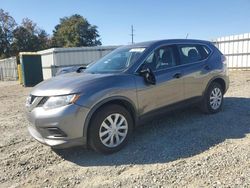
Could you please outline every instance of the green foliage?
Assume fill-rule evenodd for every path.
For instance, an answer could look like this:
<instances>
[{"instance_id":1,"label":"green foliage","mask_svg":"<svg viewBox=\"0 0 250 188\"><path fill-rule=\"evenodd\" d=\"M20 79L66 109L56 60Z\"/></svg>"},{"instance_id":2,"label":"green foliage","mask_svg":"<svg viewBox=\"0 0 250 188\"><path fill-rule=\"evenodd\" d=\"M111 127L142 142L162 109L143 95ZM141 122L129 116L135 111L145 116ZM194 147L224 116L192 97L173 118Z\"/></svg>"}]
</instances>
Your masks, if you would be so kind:
<instances>
[{"instance_id":1,"label":"green foliage","mask_svg":"<svg viewBox=\"0 0 250 188\"><path fill-rule=\"evenodd\" d=\"M27 18L26 18L22 20L22 25L17 27L13 32L13 42L11 46L12 48L13 54L17 55L20 52L30 51L32 52L37 51L48 48L49 47L48 43L49 44L48 34L43 30L37 27L36 23Z\"/></svg>"},{"instance_id":2,"label":"green foliage","mask_svg":"<svg viewBox=\"0 0 250 188\"><path fill-rule=\"evenodd\" d=\"M101 45L101 43L97 29L97 26L93 25L90 24L86 19L81 16L77 14L76 14L69 17L65 17L61 19L60 18L60 23L56 26L54 31L53 32L52 45L56 47L71 47L90 46L94 46Z\"/></svg>"},{"instance_id":3,"label":"green foliage","mask_svg":"<svg viewBox=\"0 0 250 188\"><path fill-rule=\"evenodd\" d=\"M6 12L2 9L0 9L0 58L4 58L7 57L11 55L11 46L13 35L13 31L17 25L13 17L10 16L8 12Z\"/></svg>"},{"instance_id":4,"label":"green foliage","mask_svg":"<svg viewBox=\"0 0 250 188\"><path fill-rule=\"evenodd\" d=\"M45 30L40 29L37 24L28 18L23 18L21 25L17 25L13 17L10 16L8 12L6 12L2 9L0 9L0 59L12 56L15 56L19 54L19 52L32 51L37 51L52 47L71 47L90 46L94 46L101 45L100 37L96 26L89 23L86 19L81 16L76 14L69 17L65 17L61 19L59 24L54 28L52 40L48 35Z\"/></svg>"}]
</instances>

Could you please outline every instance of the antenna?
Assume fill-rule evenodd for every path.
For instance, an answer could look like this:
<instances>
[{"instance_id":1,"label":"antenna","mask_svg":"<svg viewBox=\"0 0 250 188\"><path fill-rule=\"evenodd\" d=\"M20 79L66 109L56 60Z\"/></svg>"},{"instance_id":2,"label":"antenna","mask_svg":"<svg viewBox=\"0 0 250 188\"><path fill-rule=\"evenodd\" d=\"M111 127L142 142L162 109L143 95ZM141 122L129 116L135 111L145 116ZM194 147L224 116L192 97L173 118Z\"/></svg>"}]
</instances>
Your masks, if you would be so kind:
<instances>
[{"instance_id":1,"label":"antenna","mask_svg":"<svg viewBox=\"0 0 250 188\"><path fill-rule=\"evenodd\" d=\"M130 33L131 37L131 41L133 45L134 43L134 29L132 24L131 27L131 35Z\"/></svg>"},{"instance_id":2,"label":"antenna","mask_svg":"<svg viewBox=\"0 0 250 188\"><path fill-rule=\"evenodd\" d=\"M186 40L188 38L189 34L188 32L186 35Z\"/></svg>"}]
</instances>

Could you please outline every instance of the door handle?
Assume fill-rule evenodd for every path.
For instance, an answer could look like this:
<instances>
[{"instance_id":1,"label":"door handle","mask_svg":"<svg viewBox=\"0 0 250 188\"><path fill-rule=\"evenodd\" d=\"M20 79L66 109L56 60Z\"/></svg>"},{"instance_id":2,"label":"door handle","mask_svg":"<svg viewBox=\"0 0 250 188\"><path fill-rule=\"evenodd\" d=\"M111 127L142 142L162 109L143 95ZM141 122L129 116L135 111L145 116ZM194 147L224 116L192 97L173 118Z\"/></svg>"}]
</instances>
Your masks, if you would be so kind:
<instances>
[{"instance_id":1,"label":"door handle","mask_svg":"<svg viewBox=\"0 0 250 188\"><path fill-rule=\"evenodd\" d=\"M173 78L179 79L177 78L180 78L182 76L181 73L178 73L174 74Z\"/></svg>"}]
</instances>

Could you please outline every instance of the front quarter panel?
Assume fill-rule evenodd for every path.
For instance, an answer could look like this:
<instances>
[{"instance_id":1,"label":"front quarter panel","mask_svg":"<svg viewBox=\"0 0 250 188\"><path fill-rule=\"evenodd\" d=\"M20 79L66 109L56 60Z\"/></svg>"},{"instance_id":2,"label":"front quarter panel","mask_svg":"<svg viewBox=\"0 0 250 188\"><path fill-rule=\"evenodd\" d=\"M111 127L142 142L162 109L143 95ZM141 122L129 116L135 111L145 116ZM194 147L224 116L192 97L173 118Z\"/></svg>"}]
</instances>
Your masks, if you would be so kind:
<instances>
[{"instance_id":1,"label":"front quarter panel","mask_svg":"<svg viewBox=\"0 0 250 188\"><path fill-rule=\"evenodd\" d=\"M118 74L116 75L111 75L98 80L92 84L87 86L80 95L82 96L80 98L77 102L78 105L85 106L85 107L92 108L97 104L106 99L110 99L115 98L113 99L122 98L126 99L136 108L137 108L137 104L136 87L135 82L134 75L126 74Z\"/></svg>"},{"instance_id":2,"label":"front quarter panel","mask_svg":"<svg viewBox=\"0 0 250 188\"><path fill-rule=\"evenodd\" d=\"M83 91L82 95L78 101L77 102L78 105L84 106L90 108L90 110L85 120L83 134L84 137L87 138L88 130L89 125L91 118L97 109L104 104L113 100L124 100L130 103L134 108L136 114L138 108L137 104L137 100L136 87L134 75L126 74L115 75L103 78L102 80L96 81L93 85L89 86ZM134 114L135 117L138 116Z\"/></svg>"}]
</instances>

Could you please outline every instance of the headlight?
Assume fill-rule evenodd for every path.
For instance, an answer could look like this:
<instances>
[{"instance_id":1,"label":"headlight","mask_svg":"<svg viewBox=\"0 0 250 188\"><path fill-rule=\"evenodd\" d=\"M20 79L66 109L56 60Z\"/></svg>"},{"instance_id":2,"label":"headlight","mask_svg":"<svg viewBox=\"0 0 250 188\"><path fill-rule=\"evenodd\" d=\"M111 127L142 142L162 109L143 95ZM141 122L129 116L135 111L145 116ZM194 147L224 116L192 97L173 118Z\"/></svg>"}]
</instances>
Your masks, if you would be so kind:
<instances>
[{"instance_id":1,"label":"headlight","mask_svg":"<svg viewBox=\"0 0 250 188\"><path fill-rule=\"evenodd\" d=\"M29 95L26 99L25 107L26 106L27 107L31 105L31 101L32 101L31 95Z\"/></svg>"},{"instance_id":2,"label":"headlight","mask_svg":"<svg viewBox=\"0 0 250 188\"><path fill-rule=\"evenodd\" d=\"M46 109L51 109L60 107L76 102L76 101L79 97L79 95L73 94L74 95L69 95L59 96L49 97L47 101L44 103L43 108Z\"/></svg>"}]
</instances>

